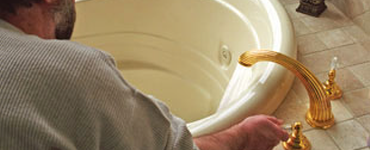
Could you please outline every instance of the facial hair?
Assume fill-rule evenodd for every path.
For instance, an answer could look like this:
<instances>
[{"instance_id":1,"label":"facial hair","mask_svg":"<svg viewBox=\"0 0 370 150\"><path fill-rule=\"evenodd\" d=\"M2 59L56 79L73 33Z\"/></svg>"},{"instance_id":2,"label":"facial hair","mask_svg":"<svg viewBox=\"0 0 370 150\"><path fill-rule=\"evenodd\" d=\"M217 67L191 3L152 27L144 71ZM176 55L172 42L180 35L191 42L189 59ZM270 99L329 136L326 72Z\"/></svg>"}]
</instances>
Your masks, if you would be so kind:
<instances>
[{"instance_id":1,"label":"facial hair","mask_svg":"<svg viewBox=\"0 0 370 150\"><path fill-rule=\"evenodd\" d=\"M61 0L60 3L56 4L55 8L53 9L54 19L56 26L55 31L55 35L56 39L65 40L70 40L72 36L73 31L76 18L76 15L75 6L72 0Z\"/></svg>"}]
</instances>

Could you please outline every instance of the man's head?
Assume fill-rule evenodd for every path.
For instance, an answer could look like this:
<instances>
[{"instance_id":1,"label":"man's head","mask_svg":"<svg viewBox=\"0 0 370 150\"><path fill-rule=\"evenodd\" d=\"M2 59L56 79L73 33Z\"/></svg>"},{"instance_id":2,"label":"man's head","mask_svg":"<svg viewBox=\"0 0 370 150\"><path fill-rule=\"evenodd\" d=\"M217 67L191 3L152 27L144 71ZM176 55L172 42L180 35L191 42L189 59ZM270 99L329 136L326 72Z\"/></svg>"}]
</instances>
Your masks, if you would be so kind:
<instances>
[{"instance_id":1,"label":"man's head","mask_svg":"<svg viewBox=\"0 0 370 150\"><path fill-rule=\"evenodd\" d=\"M56 24L55 33L56 38L59 39L70 39L73 31L76 18L75 6L74 5L74 0L59 0L59 3L54 7L53 12L54 16L54 20Z\"/></svg>"},{"instance_id":2,"label":"man's head","mask_svg":"<svg viewBox=\"0 0 370 150\"><path fill-rule=\"evenodd\" d=\"M53 22L48 24L49 26L53 26L52 28L54 33L53 33L56 39L70 39L72 35L73 30L76 17L75 6L75 0L0 0L0 17L10 22L14 25L24 30L27 30L27 26L23 25L21 21L31 21L27 24L39 24L40 26L44 25L40 23ZM31 18L36 16L39 18ZM14 19L17 17L22 19ZM20 25L23 27L19 27ZM17 21L10 21L15 20Z\"/></svg>"},{"instance_id":3,"label":"man's head","mask_svg":"<svg viewBox=\"0 0 370 150\"><path fill-rule=\"evenodd\" d=\"M34 3L39 3L43 0L1 0L0 7L0 13L9 13L16 14L16 12L17 8L21 7L25 7L29 8L33 6L31 5Z\"/></svg>"}]
</instances>

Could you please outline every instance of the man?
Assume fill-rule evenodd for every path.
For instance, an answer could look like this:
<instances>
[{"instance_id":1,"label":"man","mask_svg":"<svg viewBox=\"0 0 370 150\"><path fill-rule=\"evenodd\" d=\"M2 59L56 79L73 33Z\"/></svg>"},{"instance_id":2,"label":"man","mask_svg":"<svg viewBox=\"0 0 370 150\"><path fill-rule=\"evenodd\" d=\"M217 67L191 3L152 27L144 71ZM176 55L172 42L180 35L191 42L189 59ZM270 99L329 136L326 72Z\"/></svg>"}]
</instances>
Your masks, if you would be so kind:
<instances>
[{"instance_id":1,"label":"man","mask_svg":"<svg viewBox=\"0 0 370 150\"><path fill-rule=\"evenodd\" d=\"M0 149L13 150L99 150L123 150L188 150L192 149L211 150L270 150L282 140L287 140L288 134L280 128L282 121L273 117L261 115L247 118L238 124L220 132L193 139L182 120L170 114L166 106L159 101L142 93L134 88L124 80L117 69L111 56L99 50L68 41L71 37L75 20L75 0L1 0L0 7Z\"/></svg>"}]
</instances>

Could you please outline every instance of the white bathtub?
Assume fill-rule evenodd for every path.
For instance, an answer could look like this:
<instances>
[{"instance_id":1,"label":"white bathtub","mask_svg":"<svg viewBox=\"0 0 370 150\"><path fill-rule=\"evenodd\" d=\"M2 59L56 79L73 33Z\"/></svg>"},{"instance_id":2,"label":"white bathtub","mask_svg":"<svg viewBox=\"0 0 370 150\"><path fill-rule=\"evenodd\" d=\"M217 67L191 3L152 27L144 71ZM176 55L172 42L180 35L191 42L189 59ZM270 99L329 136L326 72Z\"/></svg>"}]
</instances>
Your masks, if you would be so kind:
<instances>
[{"instance_id":1,"label":"white bathtub","mask_svg":"<svg viewBox=\"0 0 370 150\"><path fill-rule=\"evenodd\" d=\"M254 49L268 49L281 52L292 57L296 57L296 49L292 26L284 10L277 0L230 0L226 1L216 0L89 0L77 2L77 9L78 18L73 40L107 51L115 57L118 66L126 80L139 89L164 101L170 108L173 113L186 120L194 137L217 131L229 126L250 115L261 113L270 114L277 108L290 88L294 76L281 67L271 63L259 63L252 68L253 76L249 87L242 91L243 95L239 101L229 103L217 111L223 94L237 65L238 56L246 51Z\"/></svg>"}]
</instances>

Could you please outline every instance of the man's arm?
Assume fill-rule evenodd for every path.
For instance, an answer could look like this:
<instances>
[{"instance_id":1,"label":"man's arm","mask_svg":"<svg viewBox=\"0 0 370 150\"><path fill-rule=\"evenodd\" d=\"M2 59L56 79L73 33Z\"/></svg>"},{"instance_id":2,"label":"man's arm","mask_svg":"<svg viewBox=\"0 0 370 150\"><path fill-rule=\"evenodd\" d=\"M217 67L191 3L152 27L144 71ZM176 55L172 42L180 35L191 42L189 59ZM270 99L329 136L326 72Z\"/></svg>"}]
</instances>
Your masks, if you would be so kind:
<instances>
[{"instance_id":1,"label":"man's arm","mask_svg":"<svg viewBox=\"0 0 370 150\"><path fill-rule=\"evenodd\" d=\"M144 111L149 111L143 114L152 115L160 110L158 115L163 117L157 117L164 119L169 123L166 140L166 149L182 150L195 149L194 142L201 150L267 150L271 149L275 146L282 140L287 140L289 134L281 128L282 121L270 116L261 115L249 117L238 124L231 127L223 131L209 135L193 139L193 144L191 135L187 129L184 121L172 115L168 109L164 104L152 97L143 94L126 83L125 84L135 91L134 100L138 107L142 107L140 114ZM119 71L115 68L114 61L108 57L107 62L111 65L112 71L119 75ZM147 118L147 115L141 115L140 118ZM154 117L148 117L149 121ZM146 109L142 109L144 105ZM158 122L159 120L151 120ZM123 78L120 79L125 82ZM136 103L141 101L142 103Z\"/></svg>"},{"instance_id":2,"label":"man's arm","mask_svg":"<svg viewBox=\"0 0 370 150\"><path fill-rule=\"evenodd\" d=\"M238 124L220 132L213 134L193 139L198 147L202 150L270 150L278 144L281 140L286 141L289 137L288 133L281 128L282 121L270 116L260 115L250 117L244 120Z\"/></svg>"}]
</instances>

